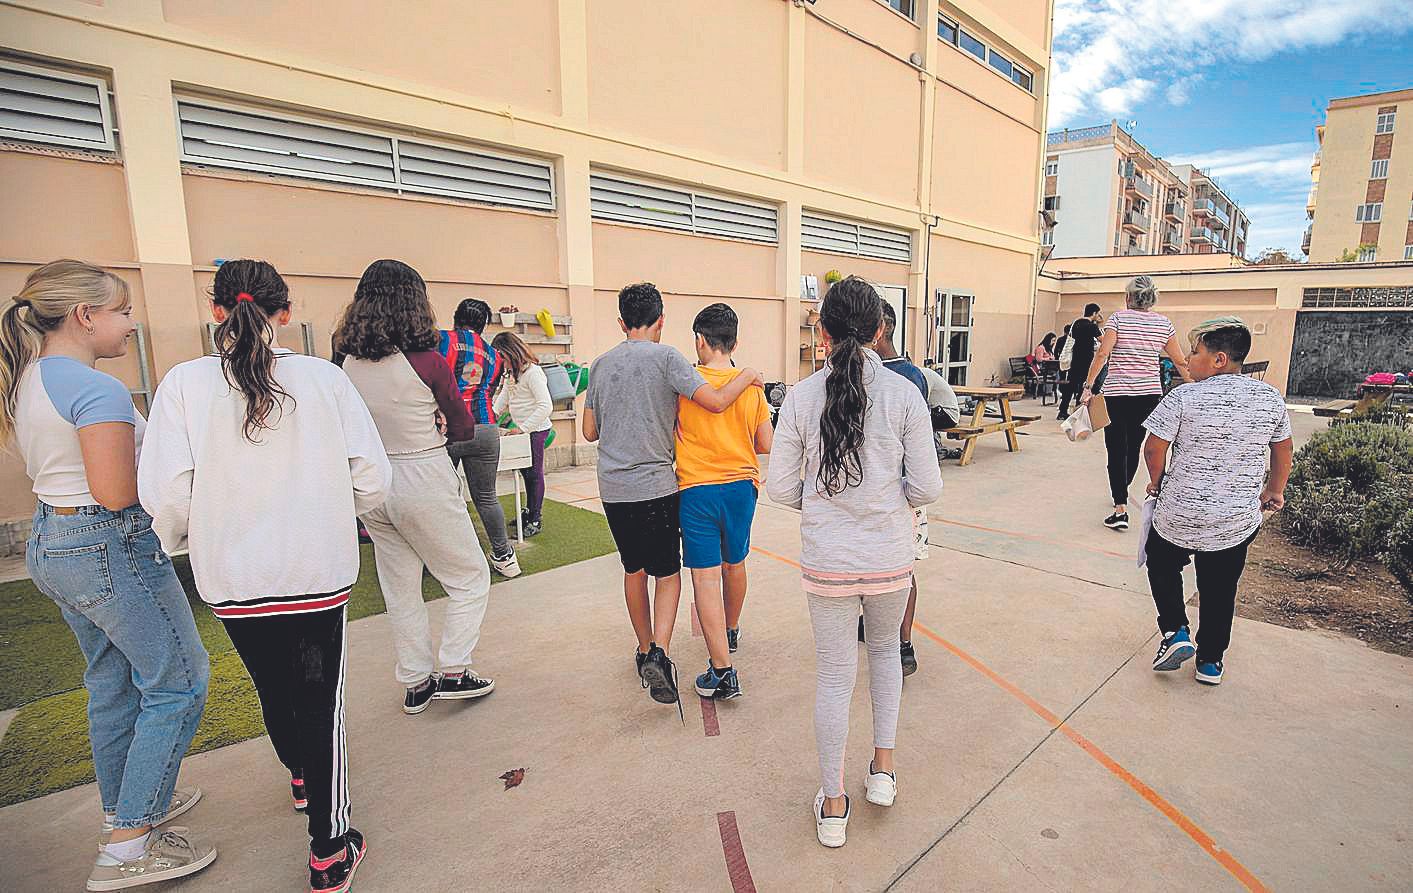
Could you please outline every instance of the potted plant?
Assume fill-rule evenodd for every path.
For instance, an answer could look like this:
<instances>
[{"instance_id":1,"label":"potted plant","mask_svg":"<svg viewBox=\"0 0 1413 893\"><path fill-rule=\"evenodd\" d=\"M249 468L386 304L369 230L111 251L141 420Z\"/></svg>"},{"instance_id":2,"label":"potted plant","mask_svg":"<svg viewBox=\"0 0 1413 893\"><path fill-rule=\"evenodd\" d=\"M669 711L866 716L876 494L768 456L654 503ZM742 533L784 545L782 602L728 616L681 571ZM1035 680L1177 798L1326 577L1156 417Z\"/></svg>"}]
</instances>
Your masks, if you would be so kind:
<instances>
[{"instance_id":1,"label":"potted plant","mask_svg":"<svg viewBox=\"0 0 1413 893\"><path fill-rule=\"evenodd\" d=\"M508 329L513 329L516 324L516 316L520 312L518 307L514 305L509 305L500 307L499 312L502 326Z\"/></svg>"},{"instance_id":2,"label":"potted plant","mask_svg":"<svg viewBox=\"0 0 1413 893\"><path fill-rule=\"evenodd\" d=\"M831 269L824 274L825 283L831 285L842 280L843 276L837 269Z\"/></svg>"}]
</instances>

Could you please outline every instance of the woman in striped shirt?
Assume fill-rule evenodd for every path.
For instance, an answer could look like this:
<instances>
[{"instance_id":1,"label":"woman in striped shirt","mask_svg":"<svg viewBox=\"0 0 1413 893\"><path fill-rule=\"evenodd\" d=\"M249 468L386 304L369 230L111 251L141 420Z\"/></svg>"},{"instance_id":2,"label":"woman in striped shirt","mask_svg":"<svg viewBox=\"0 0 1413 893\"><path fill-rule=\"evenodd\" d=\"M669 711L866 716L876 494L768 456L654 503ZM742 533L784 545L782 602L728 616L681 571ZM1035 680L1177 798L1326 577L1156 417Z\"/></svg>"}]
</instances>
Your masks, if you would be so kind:
<instances>
[{"instance_id":1,"label":"woman in striped shirt","mask_svg":"<svg viewBox=\"0 0 1413 893\"><path fill-rule=\"evenodd\" d=\"M1184 354L1171 319L1152 310L1158 299L1158 290L1150 276L1137 276L1126 285L1126 309L1114 312L1104 325L1100 346L1090 366L1080 401L1087 405L1091 400L1096 379L1107 364L1108 368L1102 390L1111 423L1104 429L1109 479L1114 511L1103 523L1112 529L1124 530L1130 526L1127 512L1128 490L1138 469L1144 422L1163 397L1159 356L1164 353L1172 360L1184 381L1191 381Z\"/></svg>"}]
</instances>

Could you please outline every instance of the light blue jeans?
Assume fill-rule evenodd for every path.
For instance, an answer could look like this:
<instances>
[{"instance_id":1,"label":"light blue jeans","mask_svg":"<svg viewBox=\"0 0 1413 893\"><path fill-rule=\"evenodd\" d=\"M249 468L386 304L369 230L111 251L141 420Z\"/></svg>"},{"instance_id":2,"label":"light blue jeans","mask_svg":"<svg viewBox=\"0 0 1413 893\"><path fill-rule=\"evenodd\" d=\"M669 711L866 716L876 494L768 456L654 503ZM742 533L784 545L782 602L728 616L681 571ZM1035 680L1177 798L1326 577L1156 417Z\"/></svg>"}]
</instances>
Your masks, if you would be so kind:
<instances>
[{"instance_id":1,"label":"light blue jeans","mask_svg":"<svg viewBox=\"0 0 1413 893\"><path fill-rule=\"evenodd\" d=\"M155 823L168 809L181 761L193 737L206 700L210 661L198 634L186 595L152 529L150 516L138 505L116 512L97 506L85 506L63 516L42 502L37 505L26 553L27 567L36 587L57 603L86 657L85 685L89 695L89 730L95 767L104 813L115 814L115 828L140 828Z\"/></svg>"}]
</instances>

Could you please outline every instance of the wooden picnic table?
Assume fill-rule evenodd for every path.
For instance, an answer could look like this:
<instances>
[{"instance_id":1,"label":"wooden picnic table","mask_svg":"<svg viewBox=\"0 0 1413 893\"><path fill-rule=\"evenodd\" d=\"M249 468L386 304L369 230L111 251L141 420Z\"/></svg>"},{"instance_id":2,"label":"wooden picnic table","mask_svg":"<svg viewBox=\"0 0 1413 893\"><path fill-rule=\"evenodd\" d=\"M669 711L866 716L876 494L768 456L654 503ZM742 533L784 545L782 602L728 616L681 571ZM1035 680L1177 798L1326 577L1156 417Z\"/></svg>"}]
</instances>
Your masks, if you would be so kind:
<instances>
[{"instance_id":1,"label":"wooden picnic table","mask_svg":"<svg viewBox=\"0 0 1413 893\"><path fill-rule=\"evenodd\" d=\"M973 397L976 401L976 406L969 424L960 424L944 432L951 438L965 440L959 465L964 466L970 464L973 458L977 440L984 435L1000 432L1005 432L1009 451L1014 452L1021 450L1016 429L1039 419L1039 416L1020 416L1013 414L1010 400L1024 394L1023 385L1001 387L954 387L954 392L960 397ZM985 413L989 401L996 401L1001 415L1001 421L986 423Z\"/></svg>"}]
</instances>

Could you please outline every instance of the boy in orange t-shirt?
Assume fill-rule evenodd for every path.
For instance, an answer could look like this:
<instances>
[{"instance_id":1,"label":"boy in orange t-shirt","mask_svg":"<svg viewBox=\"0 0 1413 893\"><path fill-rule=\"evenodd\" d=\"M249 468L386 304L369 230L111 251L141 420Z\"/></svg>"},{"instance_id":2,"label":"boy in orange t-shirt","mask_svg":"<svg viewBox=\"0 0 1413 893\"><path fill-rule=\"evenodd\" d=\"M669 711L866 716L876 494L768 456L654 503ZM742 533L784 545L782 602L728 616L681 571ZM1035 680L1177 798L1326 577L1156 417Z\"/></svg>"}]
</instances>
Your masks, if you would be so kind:
<instances>
[{"instance_id":1,"label":"boy in orange t-shirt","mask_svg":"<svg viewBox=\"0 0 1413 893\"><path fill-rule=\"evenodd\" d=\"M758 455L770 452L773 434L763 390L749 389L723 413L711 413L679 397L676 454L684 564L691 571L695 604L710 656L708 669L696 678L696 690L701 696L728 699L742 694L729 654L737 651L740 618L746 593L745 561L750 547L750 534L761 476ZM737 342L738 317L725 303L715 303L703 309L692 322L700 373L712 386L721 387L741 372L730 361Z\"/></svg>"}]
</instances>

